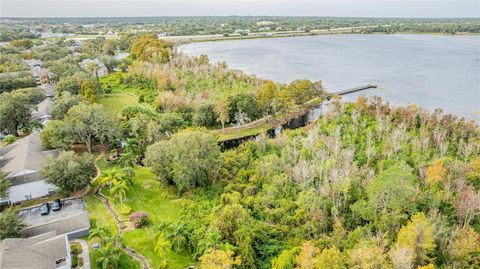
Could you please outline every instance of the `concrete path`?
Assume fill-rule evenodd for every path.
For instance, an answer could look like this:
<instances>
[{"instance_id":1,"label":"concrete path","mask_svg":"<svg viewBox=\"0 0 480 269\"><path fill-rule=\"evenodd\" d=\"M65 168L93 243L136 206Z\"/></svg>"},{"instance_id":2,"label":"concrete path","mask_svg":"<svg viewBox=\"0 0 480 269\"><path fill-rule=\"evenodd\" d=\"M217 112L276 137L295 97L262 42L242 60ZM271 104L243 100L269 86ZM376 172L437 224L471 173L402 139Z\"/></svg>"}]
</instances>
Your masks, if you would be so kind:
<instances>
[{"instance_id":1,"label":"concrete path","mask_svg":"<svg viewBox=\"0 0 480 269\"><path fill-rule=\"evenodd\" d=\"M83 260L83 266L79 268L81 269L89 269L91 268L90 263L89 251L88 244L85 240L81 239L74 239L74 240L70 242L77 242L81 245L82 249L82 253L77 256L81 257Z\"/></svg>"}]
</instances>

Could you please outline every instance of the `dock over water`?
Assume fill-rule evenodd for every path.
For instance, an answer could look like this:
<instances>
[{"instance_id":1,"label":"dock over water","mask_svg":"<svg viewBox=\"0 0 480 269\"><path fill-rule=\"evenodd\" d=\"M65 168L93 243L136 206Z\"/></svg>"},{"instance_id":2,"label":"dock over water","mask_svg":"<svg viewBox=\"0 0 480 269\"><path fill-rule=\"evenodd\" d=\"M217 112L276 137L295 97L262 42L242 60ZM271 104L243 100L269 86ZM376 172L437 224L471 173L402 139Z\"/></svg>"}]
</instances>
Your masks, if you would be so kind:
<instances>
[{"instance_id":1,"label":"dock over water","mask_svg":"<svg viewBox=\"0 0 480 269\"><path fill-rule=\"evenodd\" d=\"M362 86L353 88L340 91L327 94L327 98L328 96L332 97L331 96L339 95L339 96L348 94L364 90L372 88L377 88L378 86L374 84L369 84Z\"/></svg>"}]
</instances>

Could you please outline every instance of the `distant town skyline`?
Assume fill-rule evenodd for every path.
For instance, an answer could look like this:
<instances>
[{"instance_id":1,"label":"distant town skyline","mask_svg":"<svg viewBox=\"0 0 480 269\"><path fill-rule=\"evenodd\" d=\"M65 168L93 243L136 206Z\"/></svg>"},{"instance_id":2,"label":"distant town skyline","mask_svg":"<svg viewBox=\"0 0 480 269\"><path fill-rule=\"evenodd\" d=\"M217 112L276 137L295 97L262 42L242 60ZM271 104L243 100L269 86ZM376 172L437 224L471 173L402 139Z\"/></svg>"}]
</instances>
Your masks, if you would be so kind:
<instances>
[{"instance_id":1,"label":"distant town skyline","mask_svg":"<svg viewBox=\"0 0 480 269\"><path fill-rule=\"evenodd\" d=\"M178 1L168 0L125 0L119 1L108 0L0 0L0 17L131 17L154 16L214 16L245 15L258 16L262 15L273 16L321 16L344 17L434 17L453 18L457 17L480 18L480 1L445 0L425 0L421 1L407 0L398 1L394 0L361 0L337 1L327 0L311 1L301 0L297 1L291 0L282 0L278 1L268 0L248 0L244 1L234 0L182 0Z\"/></svg>"}]
</instances>

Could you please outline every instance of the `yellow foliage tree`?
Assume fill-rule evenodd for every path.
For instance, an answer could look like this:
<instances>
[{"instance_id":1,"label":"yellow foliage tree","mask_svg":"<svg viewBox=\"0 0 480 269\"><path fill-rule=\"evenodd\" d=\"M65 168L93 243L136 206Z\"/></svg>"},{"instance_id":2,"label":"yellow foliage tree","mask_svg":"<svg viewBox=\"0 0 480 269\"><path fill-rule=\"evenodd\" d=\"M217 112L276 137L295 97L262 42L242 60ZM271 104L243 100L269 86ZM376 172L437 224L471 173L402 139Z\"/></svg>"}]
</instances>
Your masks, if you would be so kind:
<instances>
[{"instance_id":1,"label":"yellow foliage tree","mask_svg":"<svg viewBox=\"0 0 480 269\"><path fill-rule=\"evenodd\" d=\"M316 265L318 257L320 253L320 249L314 246L313 242L309 241L306 241L301 247L299 255L297 257L297 269L313 269L317 268Z\"/></svg>"},{"instance_id":2,"label":"yellow foliage tree","mask_svg":"<svg viewBox=\"0 0 480 269\"><path fill-rule=\"evenodd\" d=\"M131 54L135 59L139 59L145 61L166 63L169 59L171 50L173 47L172 43L161 40L159 40L157 36L153 34L154 35L147 35L137 38L131 49Z\"/></svg>"},{"instance_id":3,"label":"yellow foliage tree","mask_svg":"<svg viewBox=\"0 0 480 269\"><path fill-rule=\"evenodd\" d=\"M268 114L272 113L274 109L274 103L277 92L277 85L272 81L268 80L268 81L264 83L263 87L260 91L259 93L258 100L259 104L263 111L264 111Z\"/></svg>"},{"instance_id":4,"label":"yellow foliage tree","mask_svg":"<svg viewBox=\"0 0 480 269\"><path fill-rule=\"evenodd\" d=\"M98 99L97 86L94 82L87 80L81 84L80 94L87 100L91 102L96 102Z\"/></svg>"},{"instance_id":5,"label":"yellow foliage tree","mask_svg":"<svg viewBox=\"0 0 480 269\"><path fill-rule=\"evenodd\" d=\"M421 266L417 267L417 269L435 269L435 266L432 264L427 264L429 265Z\"/></svg>"},{"instance_id":6,"label":"yellow foliage tree","mask_svg":"<svg viewBox=\"0 0 480 269\"><path fill-rule=\"evenodd\" d=\"M346 268L345 263L345 259L342 253L335 247L331 247L333 248L328 248L323 250L319 256L315 268L324 269L342 269Z\"/></svg>"},{"instance_id":7,"label":"yellow foliage tree","mask_svg":"<svg viewBox=\"0 0 480 269\"><path fill-rule=\"evenodd\" d=\"M468 174L467 175L469 180L471 180L476 186L480 186L480 157L478 157L470 162Z\"/></svg>"},{"instance_id":8,"label":"yellow foliage tree","mask_svg":"<svg viewBox=\"0 0 480 269\"><path fill-rule=\"evenodd\" d=\"M230 250L225 251L216 249L210 249L208 252L199 258L201 265L201 269L228 269L233 268L234 265L240 265L241 261L240 257L234 257L234 252Z\"/></svg>"},{"instance_id":9,"label":"yellow foliage tree","mask_svg":"<svg viewBox=\"0 0 480 269\"><path fill-rule=\"evenodd\" d=\"M360 243L362 244L357 245L354 249L349 252L348 258L349 264L349 268L356 269L378 269L386 267L386 262L385 255L380 247L372 244L364 243Z\"/></svg>"},{"instance_id":10,"label":"yellow foliage tree","mask_svg":"<svg viewBox=\"0 0 480 269\"><path fill-rule=\"evenodd\" d=\"M434 164L431 166L427 168L426 175L426 181L431 185L435 185L439 183L445 176L446 174L446 170L443 166L441 160L435 160Z\"/></svg>"},{"instance_id":11,"label":"yellow foliage tree","mask_svg":"<svg viewBox=\"0 0 480 269\"><path fill-rule=\"evenodd\" d=\"M469 268L480 267L480 235L468 225L457 230L454 237L449 246L449 252L452 260L454 264L460 268Z\"/></svg>"},{"instance_id":12,"label":"yellow foliage tree","mask_svg":"<svg viewBox=\"0 0 480 269\"><path fill-rule=\"evenodd\" d=\"M403 226L400 230L397 236L397 245L413 249L413 257L414 265L424 264L429 261L428 255L432 253L435 249L434 234L432 226L423 213L418 213L413 215L411 219L406 226Z\"/></svg>"}]
</instances>

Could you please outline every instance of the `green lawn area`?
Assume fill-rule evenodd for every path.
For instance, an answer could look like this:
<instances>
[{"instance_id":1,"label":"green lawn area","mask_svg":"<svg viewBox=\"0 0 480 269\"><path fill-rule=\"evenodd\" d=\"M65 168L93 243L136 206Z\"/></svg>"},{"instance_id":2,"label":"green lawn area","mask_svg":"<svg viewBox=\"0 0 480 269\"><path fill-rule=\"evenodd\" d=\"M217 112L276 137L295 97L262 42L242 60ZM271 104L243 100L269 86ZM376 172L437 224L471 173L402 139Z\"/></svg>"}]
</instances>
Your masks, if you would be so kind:
<instances>
[{"instance_id":1,"label":"green lawn area","mask_svg":"<svg viewBox=\"0 0 480 269\"><path fill-rule=\"evenodd\" d=\"M119 265L116 269L141 269L141 267L140 263L134 260L128 255L122 251L121 253ZM90 250L91 269L100 269L102 268L95 263L96 259L97 259L95 250L90 249ZM89 244L91 247L92 243L91 245L89 241Z\"/></svg>"},{"instance_id":2,"label":"green lawn area","mask_svg":"<svg viewBox=\"0 0 480 269\"><path fill-rule=\"evenodd\" d=\"M103 105L106 109L108 111L117 116L123 109L124 108L128 106L138 105L139 103L136 97L129 94L119 93L113 93L109 94L101 95L98 102Z\"/></svg>"},{"instance_id":3,"label":"green lawn area","mask_svg":"<svg viewBox=\"0 0 480 269\"><path fill-rule=\"evenodd\" d=\"M174 190L162 186L148 168L142 167L135 167L136 177L135 175L134 184L127 192L127 200L125 203L135 211L146 211L149 217L150 223L148 227L126 232L123 237L123 242L127 245L135 249L143 255L148 258L154 268L159 268L161 264L161 258L153 251L155 243L153 239L153 228L162 221L175 222L179 221L179 216L183 199L176 196ZM190 265L195 264L188 253L181 253L169 252L167 256L168 264L169 268L186 268ZM120 202L116 201L116 206L120 206Z\"/></svg>"},{"instance_id":4,"label":"green lawn area","mask_svg":"<svg viewBox=\"0 0 480 269\"><path fill-rule=\"evenodd\" d=\"M219 141L223 141L233 139L244 137L252 135L257 135L261 133L265 132L274 127L273 126L273 125L269 123L264 123L262 125L250 128L240 130L240 132L235 131L223 133L221 132L223 131L219 130L214 131L215 133L218 137Z\"/></svg>"},{"instance_id":5,"label":"green lawn area","mask_svg":"<svg viewBox=\"0 0 480 269\"><path fill-rule=\"evenodd\" d=\"M148 226L144 228L126 231L121 239L124 244L134 249L147 258L153 268L159 268L161 264L161 257L154 253L155 240L153 238L153 228L163 221L174 222L178 222L182 203L184 199L177 196L173 188L164 187L159 183L149 168L141 167L135 167L135 173L134 184L130 187L126 194L127 200L123 202L133 209L131 211L146 211L149 217L150 222ZM87 196L86 199L91 218L95 218L98 222L108 226L117 231L113 218L107 214L101 202L94 197ZM186 268L190 265L195 265L195 261L190 257L189 253L185 252L177 253L172 251L167 254L168 268ZM103 157L96 163L102 171L114 168L114 164L105 161L105 157ZM120 202L115 199L115 208L120 209ZM101 193L108 195L106 190Z\"/></svg>"}]
</instances>

